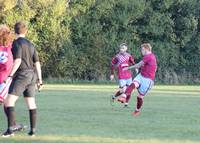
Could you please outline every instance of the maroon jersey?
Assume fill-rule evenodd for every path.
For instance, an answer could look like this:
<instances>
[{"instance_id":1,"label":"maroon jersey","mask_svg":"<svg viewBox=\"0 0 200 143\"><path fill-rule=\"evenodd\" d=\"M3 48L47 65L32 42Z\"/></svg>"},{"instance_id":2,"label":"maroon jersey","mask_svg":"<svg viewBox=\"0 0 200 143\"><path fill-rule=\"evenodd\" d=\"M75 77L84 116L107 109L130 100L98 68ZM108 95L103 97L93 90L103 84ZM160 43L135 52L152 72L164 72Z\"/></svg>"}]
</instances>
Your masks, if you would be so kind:
<instances>
[{"instance_id":1,"label":"maroon jersey","mask_svg":"<svg viewBox=\"0 0 200 143\"><path fill-rule=\"evenodd\" d=\"M141 75L147 78L151 78L150 79L154 80L155 77L155 73L157 69L157 61L155 56L152 52L151 54L145 55L142 60L144 63L144 64L141 68Z\"/></svg>"},{"instance_id":2,"label":"maroon jersey","mask_svg":"<svg viewBox=\"0 0 200 143\"><path fill-rule=\"evenodd\" d=\"M112 59L111 66L111 74L115 73L114 72L115 67L116 68L118 72L118 78L121 79L128 79L132 77L131 71L129 70L123 71L123 68L128 67L132 64L135 64L134 59L129 53L125 52L126 53L119 53Z\"/></svg>"},{"instance_id":3,"label":"maroon jersey","mask_svg":"<svg viewBox=\"0 0 200 143\"><path fill-rule=\"evenodd\" d=\"M9 45L7 46L0 46L0 84L4 82L4 81L10 73L12 68L13 62L13 58L11 50L11 47L13 46Z\"/></svg>"}]
</instances>

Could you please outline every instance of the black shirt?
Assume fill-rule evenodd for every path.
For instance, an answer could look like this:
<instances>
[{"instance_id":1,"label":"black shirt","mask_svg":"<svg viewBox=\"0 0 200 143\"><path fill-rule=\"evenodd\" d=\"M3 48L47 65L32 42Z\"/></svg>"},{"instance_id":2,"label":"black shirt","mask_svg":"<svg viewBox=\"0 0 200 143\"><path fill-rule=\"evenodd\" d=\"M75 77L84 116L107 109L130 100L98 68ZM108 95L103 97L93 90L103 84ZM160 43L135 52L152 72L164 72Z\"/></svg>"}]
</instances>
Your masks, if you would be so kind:
<instances>
[{"instance_id":1,"label":"black shirt","mask_svg":"<svg viewBox=\"0 0 200 143\"><path fill-rule=\"evenodd\" d=\"M14 60L18 58L20 58L22 60L20 65L18 69L18 71L25 70L34 69L34 63L38 61L39 61L38 55L36 50L33 44L28 40L22 37L17 38L19 39L14 40L12 47L12 52Z\"/></svg>"}]
</instances>

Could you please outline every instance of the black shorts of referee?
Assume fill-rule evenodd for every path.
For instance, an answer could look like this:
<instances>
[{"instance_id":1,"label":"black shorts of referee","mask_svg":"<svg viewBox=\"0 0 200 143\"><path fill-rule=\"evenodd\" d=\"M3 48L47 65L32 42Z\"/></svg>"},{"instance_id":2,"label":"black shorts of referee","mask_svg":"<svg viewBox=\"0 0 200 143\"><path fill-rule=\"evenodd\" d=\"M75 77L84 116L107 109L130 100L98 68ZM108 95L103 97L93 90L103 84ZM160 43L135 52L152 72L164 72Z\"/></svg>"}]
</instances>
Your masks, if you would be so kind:
<instances>
[{"instance_id":1,"label":"black shorts of referee","mask_svg":"<svg viewBox=\"0 0 200 143\"><path fill-rule=\"evenodd\" d=\"M24 95L24 97L34 97L35 95L36 76L36 75L33 69L23 69L25 70L17 71L17 72L13 78L13 80L9 89L9 94L15 95L18 96Z\"/></svg>"}]
</instances>

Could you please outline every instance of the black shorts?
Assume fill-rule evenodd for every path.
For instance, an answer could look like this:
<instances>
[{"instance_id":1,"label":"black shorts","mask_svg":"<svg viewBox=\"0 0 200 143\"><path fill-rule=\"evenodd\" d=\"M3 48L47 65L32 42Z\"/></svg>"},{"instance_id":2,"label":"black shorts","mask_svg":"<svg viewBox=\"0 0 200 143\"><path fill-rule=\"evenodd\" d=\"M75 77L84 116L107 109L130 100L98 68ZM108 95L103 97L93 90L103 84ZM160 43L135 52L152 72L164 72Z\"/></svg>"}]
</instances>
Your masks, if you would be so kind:
<instances>
[{"instance_id":1,"label":"black shorts","mask_svg":"<svg viewBox=\"0 0 200 143\"><path fill-rule=\"evenodd\" d=\"M22 70L24 71L20 71L16 73L10 86L9 90L9 94L15 95L17 96L24 95L24 97L33 97L35 96L35 92L36 76L34 70Z\"/></svg>"}]
</instances>

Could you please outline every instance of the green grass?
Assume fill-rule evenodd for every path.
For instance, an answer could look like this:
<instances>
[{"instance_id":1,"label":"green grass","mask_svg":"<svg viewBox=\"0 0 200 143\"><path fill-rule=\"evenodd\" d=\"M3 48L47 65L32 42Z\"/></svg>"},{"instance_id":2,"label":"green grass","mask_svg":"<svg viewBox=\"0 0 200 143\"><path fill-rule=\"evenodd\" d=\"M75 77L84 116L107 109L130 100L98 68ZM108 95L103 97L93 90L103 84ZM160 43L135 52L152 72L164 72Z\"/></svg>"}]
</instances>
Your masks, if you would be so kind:
<instances>
[{"instance_id":1,"label":"green grass","mask_svg":"<svg viewBox=\"0 0 200 143\"><path fill-rule=\"evenodd\" d=\"M130 114L134 110L135 104L136 90L133 94L129 109L121 109L120 104L116 104L113 109L110 105L109 100L110 95L117 89L117 86L109 85L46 85L43 91L37 95L38 111L38 130L36 138L29 138L26 134L28 130L16 133L14 137L8 139L0 138L0 143L25 143L29 142L40 143L109 143L200 143L200 86L155 86L145 99L143 110L141 116L135 118ZM24 124L29 125L28 112L26 108L22 96L16 105L17 121ZM2 112L0 112L0 127L1 133L6 127L6 120Z\"/></svg>"}]
</instances>

